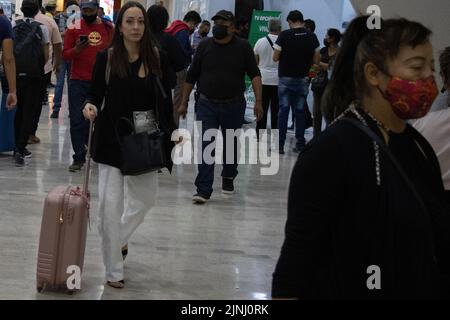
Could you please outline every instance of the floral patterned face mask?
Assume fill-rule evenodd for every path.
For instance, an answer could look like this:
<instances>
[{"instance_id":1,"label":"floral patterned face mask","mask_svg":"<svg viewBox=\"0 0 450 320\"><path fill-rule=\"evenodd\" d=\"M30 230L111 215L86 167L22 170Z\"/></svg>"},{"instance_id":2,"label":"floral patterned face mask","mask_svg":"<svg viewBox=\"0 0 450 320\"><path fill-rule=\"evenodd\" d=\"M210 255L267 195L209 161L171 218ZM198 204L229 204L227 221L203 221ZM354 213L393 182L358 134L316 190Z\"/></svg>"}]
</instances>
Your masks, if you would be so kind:
<instances>
[{"instance_id":1,"label":"floral patterned face mask","mask_svg":"<svg viewBox=\"0 0 450 320\"><path fill-rule=\"evenodd\" d=\"M385 92L380 89L385 99L389 101L395 114L401 119L405 120L418 119L424 117L429 111L439 92L434 76L428 78L415 81L404 80L398 77L392 77Z\"/></svg>"}]
</instances>

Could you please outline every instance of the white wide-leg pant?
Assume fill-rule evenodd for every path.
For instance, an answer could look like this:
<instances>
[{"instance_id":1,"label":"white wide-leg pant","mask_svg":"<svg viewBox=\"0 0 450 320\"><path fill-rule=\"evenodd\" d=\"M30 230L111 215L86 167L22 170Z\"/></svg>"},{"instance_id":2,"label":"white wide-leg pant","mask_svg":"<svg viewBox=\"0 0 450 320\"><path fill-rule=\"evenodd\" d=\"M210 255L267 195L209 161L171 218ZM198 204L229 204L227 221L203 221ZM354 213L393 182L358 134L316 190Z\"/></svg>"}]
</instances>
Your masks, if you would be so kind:
<instances>
[{"instance_id":1,"label":"white wide-leg pant","mask_svg":"<svg viewBox=\"0 0 450 320\"><path fill-rule=\"evenodd\" d=\"M106 271L106 280L112 282L119 281L124 279L123 268L123 261L121 249L129 240L131 236L136 229L143 221L146 215L151 209L155 205L158 187L158 176L157 172L153 172L137 176L123 176L118 168L102 164L99 164L99 195L98 228L102 242L102 251L103 259Z\"/></svg>"}]
</instances>

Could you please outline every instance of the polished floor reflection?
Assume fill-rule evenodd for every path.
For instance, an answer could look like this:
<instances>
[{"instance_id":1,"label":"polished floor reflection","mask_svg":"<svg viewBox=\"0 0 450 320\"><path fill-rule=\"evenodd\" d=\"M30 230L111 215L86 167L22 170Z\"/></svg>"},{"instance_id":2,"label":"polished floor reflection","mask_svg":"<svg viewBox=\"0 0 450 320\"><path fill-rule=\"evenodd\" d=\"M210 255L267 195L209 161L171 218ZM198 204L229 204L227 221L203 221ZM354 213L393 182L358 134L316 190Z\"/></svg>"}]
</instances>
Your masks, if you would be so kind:
<instances>
[{"instance_id":1,"label":"polished floor reflection","mask_svg":"<svg viewBox=\"0 0 450 320\"><path fill-rule=\"evenodd\" d=\"M67 109L64 105L59 119L49 119L49 106L44 106L37 136L41 137L41 144L28 146L33 155L24 169L13 166L11 154L0 154L0 299L268 299L270 295L272 273L281 247L286 216L287 194L290 173L297 156L289 151L280 158L280 170L276 176L261 176L259 165L244 165L239 167L239 175L235 184L237 193L231 197L221 195L220 167L216 168L215 192L210 202L203 206L193 206L190 199L195 190L193 184L196 170L194 165L175 166L172 176L164 173L159 176L160 187L157 204L131 239L125 270L125 289L114 289L104 285L104 270L99 246L100 242L96 227L97 179L97 167L93 166L91 186L92 194L91 227L88 236L84 270L82 278L82 289L73 296L53 292L37 293L35 289L35 270L43 202L46 195L54 186L68 184L81 185L83 174L68 172L71 156ZM181 123L182 127L191 128L193 115L189 114L187 121ZM293 137L292 132L289 137L292 144Z\"/></svg>"}]
</instances>

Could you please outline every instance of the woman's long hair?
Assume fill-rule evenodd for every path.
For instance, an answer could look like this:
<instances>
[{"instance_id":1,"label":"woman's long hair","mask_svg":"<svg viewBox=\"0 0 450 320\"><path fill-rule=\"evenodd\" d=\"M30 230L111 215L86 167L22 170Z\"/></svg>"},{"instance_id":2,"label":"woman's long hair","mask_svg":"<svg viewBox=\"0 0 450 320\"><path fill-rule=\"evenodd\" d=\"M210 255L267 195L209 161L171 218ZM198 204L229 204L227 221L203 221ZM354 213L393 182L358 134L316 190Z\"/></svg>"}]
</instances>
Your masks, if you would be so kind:
<instances>
[{"instance_id":1,"label":"woman's long hair","mask_svg":"<svg viewBox=\"0 0 450 320\"><path fill-rule=\"evenodd\" d=\"M410 21L405 19L391 19L382 21L381 29L369 30L367 26L367 22L368 16L356 18L352 21L344 35L341 48L337 56L330 83L325 92L322 101L322 109L328 123L332 121L348 108L351 103L358 100L362 100L362 97L369 94L369 88L366 81L364 70L365 65L370 62L374 63L377 68L383 72L388 73L388 68L387 63L389 59L394 59L398 54L402 46L408 46L415 47L428 42L432 32L421 24L417 22Z\"/></svg>"},{"instance_id":2,"label":"woman's long hair","mask_svg":"<svg viewBox=\"0 0 450 320\"><path fill-rule=\"evenodd\" d=\"M125 47L123 38L120 31L123 20L124 14L129 8L135 7L140 9L143 15L145 28L144 29L144 33L140 43L140 47L139 54L147 74L147 72L151 72L160 77L162 76L160 61L155 52L156 49L154 37L150 30L150 24L144 8L140 3L133 1L125 3L119 12L112 42L110 46L113 50L111 57L111 73L116 75L120 78L125 78L130 75L131 71L129 63L129 57L127 49Z\"/></svg>"}]
</instances>

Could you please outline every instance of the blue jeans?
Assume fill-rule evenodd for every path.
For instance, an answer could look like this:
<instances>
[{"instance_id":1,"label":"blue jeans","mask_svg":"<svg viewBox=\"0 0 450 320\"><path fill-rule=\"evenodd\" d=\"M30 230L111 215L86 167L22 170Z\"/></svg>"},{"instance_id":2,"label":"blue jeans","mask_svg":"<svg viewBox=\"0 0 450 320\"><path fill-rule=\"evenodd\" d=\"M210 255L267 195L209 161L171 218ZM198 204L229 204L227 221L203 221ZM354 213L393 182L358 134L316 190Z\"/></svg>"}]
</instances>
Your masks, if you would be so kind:
<instances>
[{"instance_id":1,"label":"blue jeans","mask_svg":"<svg viewBox=\"0 0 450 320\"><path fill-rule=\"evenodd\" d=\"M80 163L84 163L86 154L85 143L86 142L89 129L89 125L82 113L82 108L84 103L88 96L91 85L91 82L79 80L70 80L68 87L69 109L71 141L74 153L73 158L74 162Z\"/></svg>"},{"instance_id":2,"label":"blue jeans","mask_svg":"<svg viewBox=\"0 0 450 320\"><path fill-rule=\"evenodd\" d=\"M309 90L308 78L297 78L281 77L279 80L278 92L279 96L279 114L278 118L279 138L279 143L280 149L284 148L286 137L288 120L290 108L293 105L295 112L295 136L297 140L296 147L300 149L304 148L306 142L304 137L305 131L305 105Z\"/></svg>"},{"instance_id":3,"label":"blue jeans","mask_svg":"<svg viewBox=\"0 0 450 320\"><path fill-rule=\"evenodd\" d=\"M223 155L223 164L222 177L235 178L238 173L237 168L238 164L237 151L237 140L235 137L234 146L234 163L230 164L226 164L226 129L231 129L236 130L242 128L246 106L246 100L243 98L232 103L222 104L213 103L201 97L197 103L197 121L202 121L202 139L207 129L217 129L221 128L224 148ZM205 196L209 196L213 193L214 171L214 164L208 164L204 163L203 156L204 151L207 146L214 142L215 138L210 141L202 141L202 157L198 169L198 174L195 183L198 193ZM215 156L214 150L210 155Z\"/></svg>"},{"instance_id":4,"label":"blue jeans","mask_svg":"<svg viewBox=\"0 0 450 320\"><path fill-rule=\"evenodd\" d=\"M58 112L60 111L62 99L65 80L66 77L67 79L67 83L69 84L70 75L71 63L64 60L62 60L61 66L58 74L57 75L57 79L53 103L54 103L53 110L54 112Z\"/></svg>"}]
</instances>

